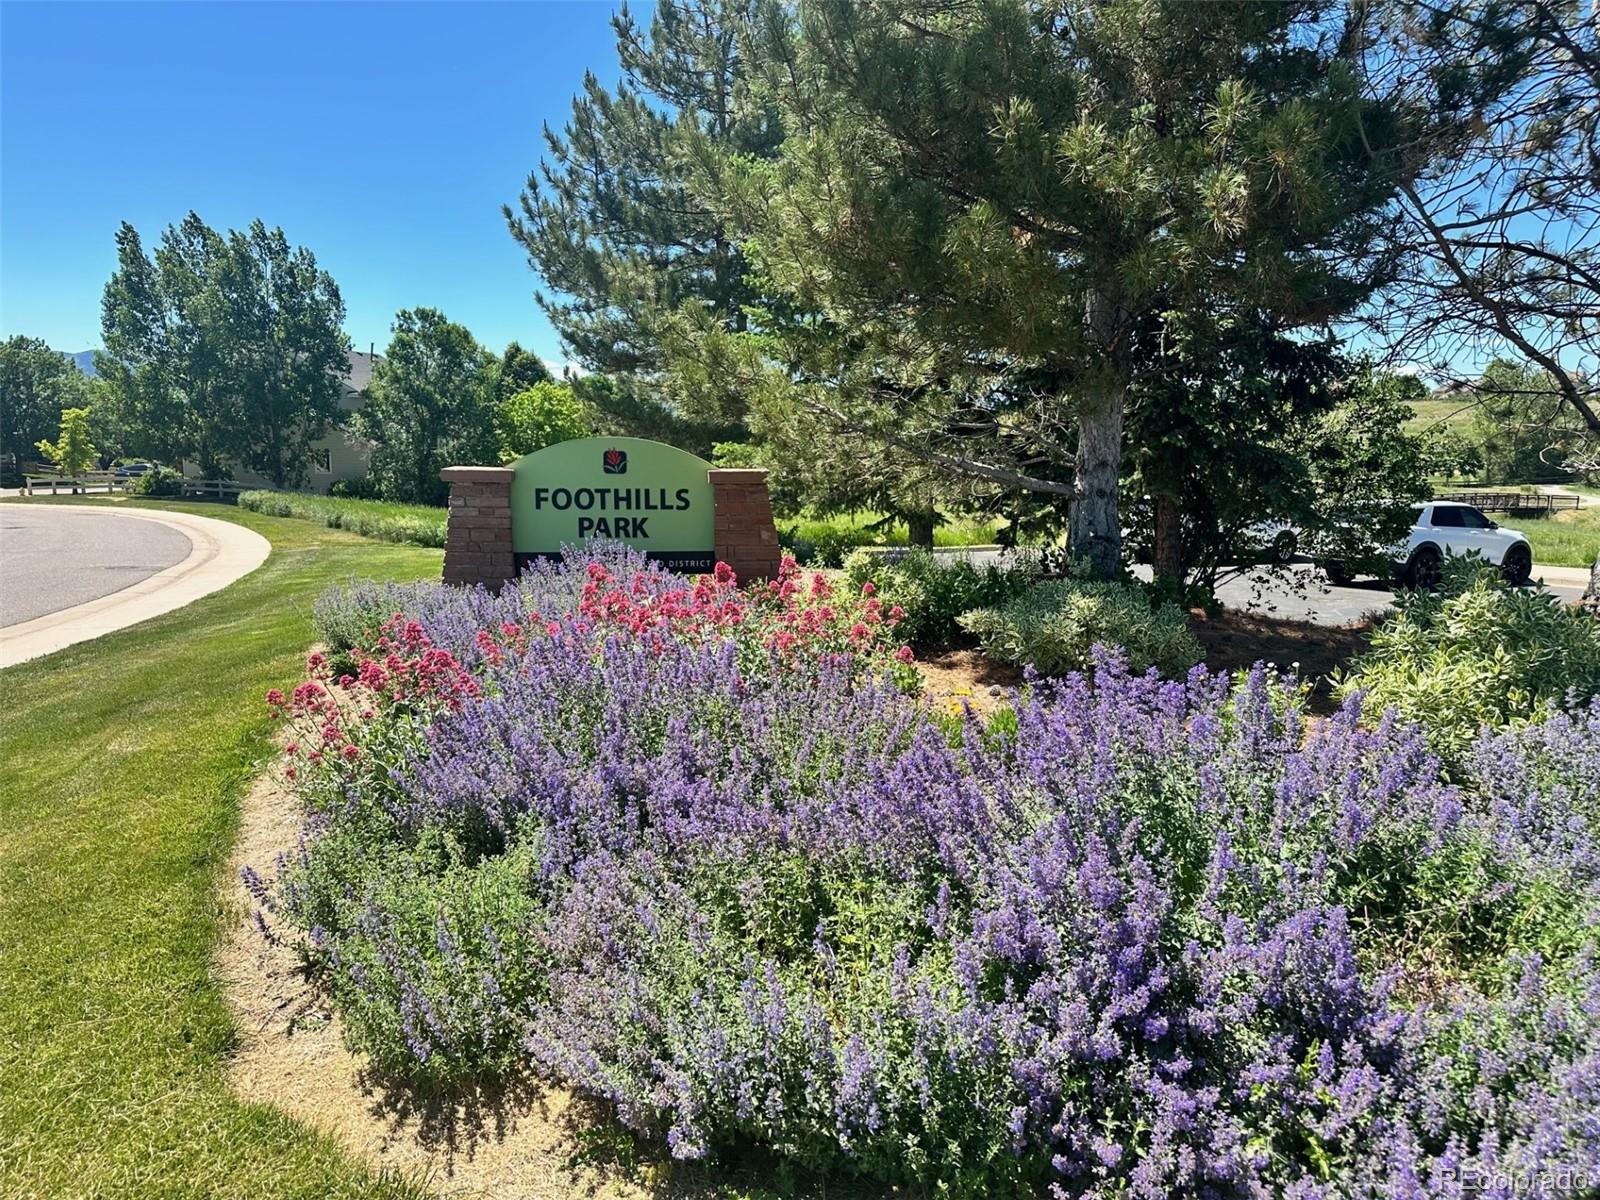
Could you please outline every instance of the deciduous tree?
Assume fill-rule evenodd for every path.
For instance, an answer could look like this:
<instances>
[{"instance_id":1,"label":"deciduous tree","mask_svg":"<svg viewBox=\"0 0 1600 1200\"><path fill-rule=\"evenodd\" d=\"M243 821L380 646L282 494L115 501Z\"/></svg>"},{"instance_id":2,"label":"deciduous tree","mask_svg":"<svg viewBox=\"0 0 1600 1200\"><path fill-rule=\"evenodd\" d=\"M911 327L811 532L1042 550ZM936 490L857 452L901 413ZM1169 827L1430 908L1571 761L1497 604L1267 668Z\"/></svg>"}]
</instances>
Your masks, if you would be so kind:
<instances>
[{"instance_id":1,"label":"deciduous tree","mask_svg":"<svg viewBox=\"0 0 1600 1200\"><path fill-rule=\"evenodd\" d=\"M502 460L509 461L559 442L587 436L593 432L592 420L586 406L576 397L570 384L551 381L547 379L496 403L494 421Z\"/></svg>"},{"instance_id":2,"label":"deciduous tree","mask_svg":"<svg viewBox=\"0 0 1600 1200\"><path fill-rule=\"evenodd\" d=\"M32 454L38 442L50 434L63 409L72 407L83 398L85 378L68 356L51 349L42 339L16 334L0 344L0 453L15 454L20 460Z\"/></svg>"},{"instance_id":3,"label":"deciduous tree","mask_svg":"<svg viewBox=\"0 0 1600 1200\"><path fill-rule=\"evenodd\" d=\"M552 381L553 377L548 367L540 357L514 341L509 343L497 366L496 399L502 402L540 384Z\"/></svg>"},{"instance_id":4,"label":"deciduous tree","mask_svg":"<svg viewBox=\"0 0 1600 1200\"><path fill-rule=\"evenodd\" d=\"M357 431L374 443L370 471L385 499L442 504L448 491L439 474L445 466L493 463L499 459L494 420L494 356L479 344L464 326L450 321L438 309L420 308L398 312L391 342L375 367L368 401L356 416Z\"/></svg>"},{"instance_id":5,"label":"deciduous tree","mask_svg":"<svg viewBox=\"0 0 1600 1200\"><path fill-rule=\"evenodd\" d=\"M1438 112L1466 111L1471 119L1439 122L1404 148L1415 167L1402 175L1402 205L1385 232L1389 252L1402 269L1369 314L1397 359L1425 361L1444 377L1466 384L1491 357L1528 363L1543 375L1559 405L1545 408L1550 442L1569 457L1600 462L1600 26L1588 0L1507 0L1485 5L1454 0L1394 0L1380 7L1384 53L1368 57L1364 84L1370 94L1400 94L1414 106Z\"/></svg>"},{"instance_id":6,"label":"deciduous tree","mask_svg":"<svg viewBox=\"0 0 1600 1200\"><path fill-rule=\"evenodd\" d=\"M302 483L309 466L311 442L323 436L338 414L339 379L347 372L348 339L341 329L345 311L336 285L307 249L291 247L281 230L269 230L258 219L245 232L216 233L193 212L165 231L153 256L146 254L137 230L124 222L117 234L118 269L106 286L102 303L103 352L97 356L97 369L113 392L130 450L162 459L195 458L206 476L230 476L234 465L246 465L284 487Z\"/></svg>"},{"instance_id":7,"label":"deciduous tree","mask_svg":"<svg viewBox=\"0 0 1600 1200\"><path fill-rule=\"evenodd\" d=\"M77 477L96 466L97 453L90 437L89 409L85 408L68 408L61 411L59 433L56 441L40 440L36 446L63 475Z\"/></svg>"}]
</instances>

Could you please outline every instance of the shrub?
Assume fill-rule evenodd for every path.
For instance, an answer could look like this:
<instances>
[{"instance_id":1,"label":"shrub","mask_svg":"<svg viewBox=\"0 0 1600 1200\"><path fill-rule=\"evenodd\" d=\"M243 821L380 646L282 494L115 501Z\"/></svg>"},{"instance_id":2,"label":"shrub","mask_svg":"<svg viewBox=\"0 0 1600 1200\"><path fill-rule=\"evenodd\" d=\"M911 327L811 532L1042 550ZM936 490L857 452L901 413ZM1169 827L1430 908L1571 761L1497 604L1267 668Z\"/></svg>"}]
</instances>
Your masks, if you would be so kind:
<instances>
[{"instance_id":1,"label":"shrub","mask_svg":"<svg viewBox=\"0 0 1600 1200\"><path fill-rule=\"evenodd\" d=\"M1032 666L1047 676L1088 667L1097 644L1120 649L1137 671L1154 666L1167 675L1180 674L1204 657L1183 609L1171 604L1152 605L1139 585L1120 582L1065 579L1043 581L998 606L969 612L960 618L960 625L975 635L986 654L999 661Z\"/></svg>"},{"instance_id":2,"label":"shrub","mask_svg":"<svg viewBox=\"0 0 1600 1200\"><path fill-rule=\"evenodd\" d=\"M267 515L306 520L378 540L442 548L446 536L447 510L439 507L274 491L259 490L240 493L238 502L241 507Z\"/></svg>"},{"instance_id":3,"label":"shrub","mask_svg":"<svg viewBox=\"0 0 1600 1200\"><path fill-rule=\"evenodd\" d=\"M377 500L380 495L379 483L369 475L365 476L337 479L330 485L328 494L334 498Z\"/></svg>"},{"instance_id":4,"label":"shrub","mask_svg":"<svg viewBox=\"0 0 1600 1200\"><path fill-rule=\"evenodd\" d=\"M158 466L132 479L126 489L131 494L146 497L160 497L164 498L181 497L183 490L183 476L179 471L163 466Z\"/></svg>"},{"instance_id":5,"label":"shrub","mask_svg":"<svg viewBox=\"0 0 1600 1200\"><path fill-rule=\"evenodd\" d=\"M799 565L826 568L839 568L852 550L877 544L878 536L868 528L820 521L801 521L788 524L778 530L780 544L793 555Z\"/></svg>"},{"instance_id":6,"label":"shrub","mask_svg":"<svg viewBox=\"0 0 1600 1200\"><path fill-rule=\"evenodd\" d=\"M803 518L780 522L778 529L780 543L793 554L801 565L828 568L839 568L853 550L864 547L907 547L907 533L905 525L866 512L823 518ZM935 544L939 546L958 546L994 543L998 535L994 525L975 518L955 518L940 522L935 531ZM744 456L726 456L731 466Z\"/></svg>"},{"instance_id":7,"label":"shrub","mask_svg":"<svg viewBox=\"0 0 1600 1200\"><path fill-rule=\"evenodd\" d=\"M510 462L524 455L563 441L585 437L593 432L592 416L585 404L575 396L571 384L545 380L497 402L494 414L494 423L502 460Z\"/></svg>"},{"instance_id":8,"label":"shrub","mask_svg":"<svg viewBox=\"0 0 1600 1200\"><path fill-rule=\"evenodd\" d=\"M1495 568L1470 559L1448 561L1439 590L1400 594L1396 601L1396 613L1373 630L1370 651L1355 661L1339 685L1343 693L1365 692L1374 706L1394 709L1425 728L1435 750L1457 763L1481 729L1542 718L1550 709L1585 703L1600 690L1600 621L1578 608L1565 606L1549 590L1508 587Z\"/></svg>"},{"instance_id":9,"label":"shrub","mask_svg":"<svg viewBox=\"0 0 1600 1200\"><path fill-rule=\"evenodd\" d=\"M1037 684L1001 726L970 716L954 736L924 708L828 656L799 671L744 672L733 640L589 625L584 615L481 633L498 650L467 671L443 645L461 636L454 601L423 618L390 624L374 651L402 667L352 685L354 703L332 704L318 679L278 703L307 713L317 762L300 746L293 762L309 812L302 845L275 889L251 879L276 925L291 927L334 994L353 1039L381 1068L435 1083L531 1070L585 1090L682 1159L759 1146L793 1164L950 1194L1374 1196L1463 1175L1600 1171L1592 1098L1600 1037L1595 806L1588 781L1600 778L1600 708L1483 746L1494 772L1473 792L1445 784L1422 736L1391 718L1369 721L1359 695L1328 721L1306 722L1298 689L1259 669L1238 683L1200 671L1172 683L1101 656L1093 676ZM574 558L533 583L541 595L594 599L588 565ZM1568 818L1574 769L1587 798ZM439 686L393 685L428 669Z\"/></svg>"},{"instance_id":10,"label":"shrub","mask_svg":"<svg viewBox=\"0 0 1600 1200\"><path fill-rule=\"evenodd\" d=\"M979 566L964 558L945 558L921 549L895 554L857 550L844 562L848 578L857 586L871 582L885 602L900 605L906 615L900 628L907 641L918 647L946 645L959 639L963 630L957 619L968 610L1002 605L1026 591L1040 577L1038 559L1026 555L1004 565L990 564Z\"/></svg>"}]
</instances>

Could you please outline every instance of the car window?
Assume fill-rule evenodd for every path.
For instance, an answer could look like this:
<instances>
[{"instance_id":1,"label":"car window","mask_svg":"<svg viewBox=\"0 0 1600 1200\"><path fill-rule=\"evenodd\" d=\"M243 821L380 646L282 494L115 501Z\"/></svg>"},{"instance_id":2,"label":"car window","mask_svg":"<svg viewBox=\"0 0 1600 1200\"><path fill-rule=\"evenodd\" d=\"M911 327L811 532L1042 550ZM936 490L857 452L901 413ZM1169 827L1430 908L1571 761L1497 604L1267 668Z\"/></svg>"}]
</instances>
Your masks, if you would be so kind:
<instances>
[{"instance_id":1,"label":"car window","mask_svg":"<svg viewBox=\"0 0 1600 1200\"><path fill-rule=\"evenodd\" d=\"M1483 529L1491 527L1492 523L1480 510L1471 507L1458 510L1461 516L1463 525L1468 528Z\"/></svg>"},{"instance_id":2,"label":"car window","mask_svg":"<svg viewBox=\"0 0 1600 1200\"><path fill-rule=\"evenodd\" d=\"M1432 511L1430 523L1435 528L1463 528L1462 509L1446 506L1437 506Z\"/></svg>"}]
</instances>

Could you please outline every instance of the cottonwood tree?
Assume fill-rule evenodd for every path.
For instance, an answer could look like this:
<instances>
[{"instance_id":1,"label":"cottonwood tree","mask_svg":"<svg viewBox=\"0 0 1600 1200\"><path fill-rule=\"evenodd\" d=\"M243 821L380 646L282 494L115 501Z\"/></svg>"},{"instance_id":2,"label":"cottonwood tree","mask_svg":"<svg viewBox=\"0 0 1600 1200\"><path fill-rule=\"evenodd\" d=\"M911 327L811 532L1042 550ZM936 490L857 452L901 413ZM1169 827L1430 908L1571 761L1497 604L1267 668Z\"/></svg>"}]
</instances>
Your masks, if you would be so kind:
<instances>
[{"instance_id":1,"label":"cottonwood tree","mask_svg":"<svg viewBox=\"0 0 1600 1200\"><path fill-rule=\"evenodd\" d=\"M356 431L373 442L370 472L385 499L440 505L448 494L439 472L448 465L493 463L500 459L494 426L495 359L464 326L450 321L436 309L420 308L398 312L383 359L374 366L369 399L355 417Z\"/></svg>"},{"instance_id":2,"label":"cottonwood tree","mask_svg":"<svg viewBox=\"0 0 1600 1200\"><path fill-rule=\"evenodd\" d=\"M846 431L920 454L926 461L996 486L1067 495L1071 546L1109 574L1120 566L1118 499L1126 399L1140 367L1132 335L1152 307L1207 303L1268 313L1278 329L1321 326L1358 306L1383 277L1384 262L1368 251L1397 189L1404 115L1385 98L1362 95L1356 62L1368 51L1361 12L1333 3L1032 3L1027 0L888 0L870 5L821 0L801 5L798 37L770 26L761 55L788 134L774 162L718 154L707 138L697 146L706 189L729 214L770 298L757 348L790 384L787 396ZM736 351L715 346L701 353L707 364Z\"/></svg>"},{"instance_id":3,"label":"cottonwood tree","mask_svg":"<svg viewBox=\"0 0 1600 1200\"><path fill-rule=\"evenodd\" d=\"M1487 5L1448 0L1396 0L1382 9L1385 53L1369 57L1364 83L1370 94L1397 94L1438 111L1471 108L1473 120L1437 123L1403 149L1413 168L1402 174L1400 218L1386 231L1401 271L1369 316L1399 359L1425 362L1446 378L1468 386L1479 365L1494 357L1525 362L1547 377L1562 405L1519 414L1518 423L1543 422L1554 447L1577 459L1600 462L1600 45L1591 0L1507 0ZM1555 417L1563 405L1570 420Z\"/></svg>"},{"instance_id":4,"label":"cottonwood tree","mask_svg":"<svg viewBox=\"0 0 1600 1200\"><path fill-rule=\"evenodd\" d=\"M282 488L303 486L312 463L312 443L324 436L341 415L339 400L349 368L350 341L342 328L346 310L337 286L306 247L291 247L281 228L268 230L258 219L244 232L230 231L220 265L220 290L227 306L220 323L226 342L241 423L232 444L236 459Z\"/></svg>"},{"instance_id":5,"label":"cottonwood tree","mask_svg":"<svg viewBox=\"0 0 1600 1200\"><path fill-rule=\"evenodd\" d=\"M0 342L0 453L15 455L19 460L32 454L38 442L51 433L63 409L78 406L85 394L86 378L67 355L53 350L41 339L24 335L15 335Z\"/></svg>"},{"instance_id":6,"label":"cottonwood tree","mask_svg":"<svg viewBox=\"0 0 1600 1200\"><path fill-rule=\"evenodd\" d=\"M341 378L347 373L349 340L342 330L345 309L336 285L307 249L292 247L283 233L255 220L247 230L218 234L192 213L165 231L153 256L146 254L137 230L124 222L117 234L118 269L106 286L102 302L103 352L96 357L97 371L105 378L130 448L164 460L193 457L207 476L224 477L238 464L256 470L281 487L302 484L310 465L311 446L337 418Z\"/></svg>"}]
</instances>

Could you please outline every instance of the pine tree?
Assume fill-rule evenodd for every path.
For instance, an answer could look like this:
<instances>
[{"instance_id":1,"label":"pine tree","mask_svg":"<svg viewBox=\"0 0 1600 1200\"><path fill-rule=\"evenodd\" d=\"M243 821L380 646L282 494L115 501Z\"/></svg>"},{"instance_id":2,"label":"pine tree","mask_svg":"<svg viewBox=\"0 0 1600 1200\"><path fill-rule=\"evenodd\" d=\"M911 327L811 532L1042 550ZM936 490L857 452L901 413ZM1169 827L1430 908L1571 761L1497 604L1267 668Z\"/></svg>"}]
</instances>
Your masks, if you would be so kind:
<instances>
[{"instance_id":1,"label":"pine tree","mask_svg":"<svg viewBox=\"0 0 1600 1200\"><path fill-rule=\"evenodd\" d=\"M667 0L656 7L647 32L624 6L613 22L624 76L614 92L588 74L564 131L545 129L547 157L529 177L517 212L505 207L507 225L550 290L537 296L570 356L590 371L612 377L608 388L591 389L590 403L615 402L612 419L659 435L676 418L653 384L663 362L656 322L687 298L703 303L731 328L743 328L744 306L754 299L741 252L725 231L722 218L693 196L674 160L684 131L699 133L730 154L764 157L774 153L783 136L775 112L750 89L738 34L752 22L768 18L771 0ZM704 443L706 429L689 426L683 436Z\"/></svg>"},{"instance_id":2,"label":"pine tree","mask_svg":"<svg viewBox=\"0 0 1600 1200\"><path fill-rule=\"evenodd\" d=\"M1383 264L1366 250L1392 203L1402 165L1393 149L1405 132L1399 104L1362 96L1355 66L1368 50L1359 9L1312 0L1199 4L1136 0L1060 4L1034 0L820 0L804 6L797 39L770 28L761 57L789 133L775 162L732 158L701 145L705 184L740 232L770 301L756 349L793 381L788 393L820 418L991 485L1068 495L1071 547L1109 574L1121 565L1118 499L1125 407L1140 364L1133 335L1153 311L1202 303L1237 312L1266 311L1280 330L1320 326L1352 310L1382 278ZM760 384L746 359L739 373L745 387L783 389L770 378Z\"/></svg>"}]
</instances>

